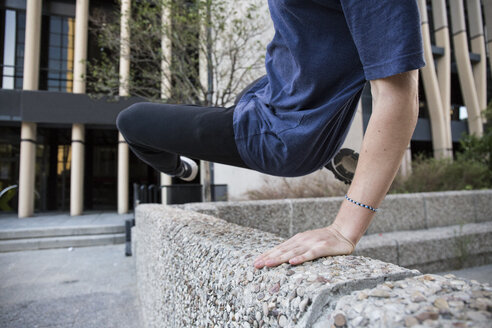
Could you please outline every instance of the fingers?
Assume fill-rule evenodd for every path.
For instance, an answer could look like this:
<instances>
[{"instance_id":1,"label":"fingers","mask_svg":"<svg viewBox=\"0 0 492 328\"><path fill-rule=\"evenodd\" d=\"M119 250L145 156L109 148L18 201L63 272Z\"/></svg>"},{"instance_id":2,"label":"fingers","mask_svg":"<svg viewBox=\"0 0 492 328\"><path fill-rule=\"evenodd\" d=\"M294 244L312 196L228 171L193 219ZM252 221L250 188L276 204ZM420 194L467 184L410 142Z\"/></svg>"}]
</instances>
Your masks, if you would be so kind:
<instances>
[{"instance_id":1,"label":"fingers","mask_svg":"<svg viewBox=\"0 0 492 328\"><path fill-rule=\"evenodd\" d=\"M289 260L290 265L295 265L299 264L316 259L324 255L321 251L320 253L320 248L311 248L305 252Z\"/></svg>"},{"instance_id":2,"label":"fingers","mask_svg":"<svg viewBox=\"0 0 492 328\"><path fill-rule=\"evenodd\" d=\"M259 269L265 266L272 267L287 262L292 265L296 265L322 257L327 256L346 255L352 253L355 245L342 235L334 227L313 230L298 234L279 245L258 256L254 261L254 266Z\"/></svg>"},{"instance_id":3,"label":"fingers","mask_svg":"<svg viewBox=\"0 0 492 328\"><path fill-rule=\"evenodd\" d=\"M302 245L289 243L289 245L285 245L281 248L273 249L264 254L260 255L254 262L254 266L258 268L262 268L264 266L275 266L280 264L286 262L293 257L303 253L306 249Z\"/></svg>"},{"instance_id":4,"label":"fingers","mask_svg":"<svg viewBox=\"0 0 492 328\"><path fill-rule=\"evenodd\" d=\"M285 252L293 248L296 243L297 239L297 235L278 245L264 253L260 255L255 259L255 263L260 260L263 260L268 257L271 257L272 254L276 252Z\"/></svg>"},{"instance_id":5,"label":"fingers","mask_svg":"<svg viewBox=\"0 0 492 328\"><path fill-rule=\"evenodd\" d=\"M287 251L283 253L273 254L269 257L264 260L264 264L269 267L274 266L276 266L289 261L292 258L302 253L306 250L300 247L297 247L289 251Z\"/></svg>"}]
</instances>

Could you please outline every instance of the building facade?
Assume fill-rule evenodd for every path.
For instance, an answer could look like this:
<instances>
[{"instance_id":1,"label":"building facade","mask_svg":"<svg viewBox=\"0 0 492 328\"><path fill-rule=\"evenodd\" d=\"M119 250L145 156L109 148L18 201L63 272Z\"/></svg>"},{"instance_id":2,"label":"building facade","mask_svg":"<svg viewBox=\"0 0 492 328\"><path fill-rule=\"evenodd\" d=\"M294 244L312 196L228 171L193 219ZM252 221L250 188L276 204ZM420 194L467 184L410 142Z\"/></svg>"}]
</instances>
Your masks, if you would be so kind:
<instances>
[{"instance_id":1,"label":"building facade","mask_svg":"<svg viewBox=\"0 0 492 328\"><path fill-rule=\"evenodd\" d=\"M121 9L121 39L129 38L129 27L124 18L139 1L130 0L0 0L0 191L16 184L18 189L17 201L10 210L17 211L19 217L27 217L41 211L70 211L71 215L80 215L87 210L116 210L122 214L132 208L132 184L176 184L185 182L178 179L167 178L140 161L131 153L115 125L116 116L122 109L142 99L130 97L125 81L129 74L128 50L123 46L119 55L121 83L120 89L121 101L111 101L90 96L84 78L87 73L86 61L100 55L94 35L89 32L90 18L96 11L111 12ZM421 11L423 40L427 66L421 70L420 110L418 123L402 165L402 174L408 172L412 156L421 152L437 157L452 157L459 145L459 140L463 132L481 135L484 121L479 115L490 99L490 53L492 20L491 0L418 0ZM231 198L239 198L244 191L260 186L264 175L253 171L217 164L214 167L214 182L228 184ZM370 89L367 84L345 145L358 150L371 113ZM193 183L200 183L201 176ZM0 210L9 211L8 206Z\"/></svg>"}]
</instances>

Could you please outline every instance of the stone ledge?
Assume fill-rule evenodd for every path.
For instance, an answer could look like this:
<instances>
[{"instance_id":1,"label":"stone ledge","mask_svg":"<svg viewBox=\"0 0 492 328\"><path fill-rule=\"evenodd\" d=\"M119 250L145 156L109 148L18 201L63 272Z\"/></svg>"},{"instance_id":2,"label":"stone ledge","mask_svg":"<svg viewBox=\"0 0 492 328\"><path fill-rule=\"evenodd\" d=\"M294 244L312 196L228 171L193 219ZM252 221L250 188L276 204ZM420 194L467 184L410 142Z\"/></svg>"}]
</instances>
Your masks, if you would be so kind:
<instances>
[{"instance_id":1,"label":"stone ledge","mask_svg":"<svg viewBox=\"0 0 492 328\"><path fill-rule=\"evenodd\" d=\"M490 327L490 319L492 319L492 288L485 284L481 284L474 280L469 281L457 278L452 274L443 276L429 274L408 278L395 282L386 282L374 288L355 291L339 299L331 315L321 316L312 328L330 327L337 322L345 321L347 327Z\"/></svg>"},{"instance_id":2,"label":"stone ledge","mask_svg":"<svg viewBox=\"0 0 492 328\"><path fill-rule=\"evenodd\" d=\"M283 238L264 231L238 225L207 215L162 205L142 204L136 208L136 248L137 284L145 327L308 327L331 320L333 311L343 304L344 297L351 297L352 293L366 289L381 289L383 284L421 275L420 271L407 269L393 264L361 256L338 256L321 258L295 267L285 263L277 267L258 270L251 264L256 256L282 242ZM345 320L352 320L349 313ZM490 294L484 298L490 301Z\"/></svg>"},{"instance_id":3,"label":"stone ledge","mask_svg":"<svg viewBox=\"0 0 492 328\"><path fill-rule=\"evenodd\" d=\"M380 206L380 210L374 217L366 233L366 235L405 230L420 230L429 228L461 224L487 222L492 220L492 190L474 190L470 191L453 191L387 195ZM340 197L330 197L328 198L316 198L246 201L205 203L192 203L175 207L215 216L230 222L267 231L286 238L307 230L324 227L332 223L344 198Z\"/></svg>"},{"instance_id":4,"label":"stone ledge","mask_svg":"<svg viewBox=\"0 0 492 328\"><path fill-rule=\"evenodd\" d=\"M434 271L443 271L453 269L460 264L466 266L486 264L488 257L492 257L492 221L482 223L472 223L459 226L438 227L429 229L391 232L363 236L357 245L353 255L367 256L399 265L409 268L417 269L424 272ZM480 258L485 258L482 264Z\"/></svg>"}]
</instances>

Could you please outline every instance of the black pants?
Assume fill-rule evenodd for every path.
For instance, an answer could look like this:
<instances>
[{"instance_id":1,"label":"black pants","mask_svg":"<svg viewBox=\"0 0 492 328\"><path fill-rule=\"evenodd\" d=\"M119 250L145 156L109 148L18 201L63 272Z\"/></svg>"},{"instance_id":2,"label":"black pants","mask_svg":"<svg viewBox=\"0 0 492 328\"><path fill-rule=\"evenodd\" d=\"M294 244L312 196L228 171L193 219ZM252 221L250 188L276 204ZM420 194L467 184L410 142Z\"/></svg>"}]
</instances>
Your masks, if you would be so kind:
<instances>
[{"instance_id":1,"label":"black pants","mask_svg":"<svg viewBox=\"0 0 492 328\"><path fill-rule=\"evenodd\" d=\"M259 77L240 92L235 101L235 105L227 108L215 107L202 107L191 105L182 105L143 103L137 103L120 112L116 121L116 125L131 149L137 157L158 171L171 175L175 175L179 172L180 162L179 155L219 163L245 168L249 168L243 161L238 153L234 137L233 124L233 113L235 106L244 93L263 77Z\"/></svg>"},{"instance_id":2,"label":"black pants","mask_svg":"<svg viewBox=\"0 0 492 328\"><path fill-rule=\"evenodd\" d=\"M202 107L191 105L181 105L146 103L137 103L120 112L116 121L117 127L136 156L158 171L171 175L178 175L180 164L179 155L197 159L248 168L241 158L236 147L233 128L233 113L235 105L227 108L215 107Z\"/></svg>"}]
</instances>

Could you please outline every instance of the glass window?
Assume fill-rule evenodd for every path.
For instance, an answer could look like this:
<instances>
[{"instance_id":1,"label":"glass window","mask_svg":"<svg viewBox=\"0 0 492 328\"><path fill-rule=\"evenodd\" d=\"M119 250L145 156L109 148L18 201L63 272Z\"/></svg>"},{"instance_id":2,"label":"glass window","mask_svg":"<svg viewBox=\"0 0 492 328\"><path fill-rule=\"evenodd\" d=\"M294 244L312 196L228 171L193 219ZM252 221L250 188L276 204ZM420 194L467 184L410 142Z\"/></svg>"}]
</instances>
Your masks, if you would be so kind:
<instances>
[{"instance_id":1,"label":"glass window","mask_svg":"<svg viewBox=\"0 0 492 328\"><path fill-rule=\"evenodd\" d=\"M49 47L49 57L50 59L54 59L59 60L60 58L60 49L55 47Z\"/></svg>"},{"instance_id":2,"label":"glass window","mask_svg":"<svg viewBox=\"0 0 492 328\"><path fill-rule=\"evenodd\" d=\"M23 64L24 59L25 27L25 13L21 11L11 10L7 9L3 18L5 25L3 40L3 62L0 62L2 84L2 88L7 89L22 88Z\"/></svg>"},{"instance_id":3,"label":"glass window","mask_svg":"<svg viewBox=\"0 0 492 328\"><path fill-rule=\"evenodd\" d=\"M14 89L15 65L15 54L16 46L15 48L16 32L16 12L12 10L5 10L5 24L4 47L3 74L2 87L5 89Z\"/></svg>"},{"instance_id":4,"label":"glass window","mask_svg":"<svg viewBox=\"0 0 492 328\"><path fill-rule=\"evenodd\" d=\"M25 30L23 29L17 29L17 42L20 44L24 45L25 41Z\"/></svg>"},{"instance_id":5,"label":"glass window","mask_svg":"<svg viewBox=\"0 0 492 328\"><path fill-rule=\"evenodd\" d=\"M18 47L16 50L16 57L17 57L20 58L18 57L23 58L24 56L24 47L20 48L22 47Z\"/></svg>"},{"instance_id":6,"label":"glass window","mask_svg":"<svg viewBox=\"0 0 492 328\"><path fill-rule=\"evenodd\" d=\"M57 60L50 59L49 62L49 69L51 70L56 69L54 70L59 70L60 68L60 62L61 61Z\"/></svg>"},{"instance_id":7,"label":"glass window","mask_svg":"<svg viewBox=\"0 0 492 328\"><path fill-rule=\"evenodd\" d=\"M63 48L68 48L69 46L68 35L64 34L62 36L61 34L62 44Z\"/></svg>"},{"instance_id":8,"label":"glass window","mask_svg":"<svg viewBox=\"0 0 492 328\"><path fill-rule=\"evenodd\" d=\"M60 34L58 34L50 33L49 42L50 46L54 46L59 47L60 45Z\"/></svg>"},{"instance_id":9,"label":"glass window","mask_svg":"<svg viewBox=\"0 0 492 328\"><path fill-rule=\"evenodd\" d=\"M62 25L62 31L61 33L65 35L68 35L69 29L69 21L67 20L63 20Z\"/></svg>"},{"instance_id":10,"label":"glass window","mask_svg":"<svg viewBox=\"0 0 492 328\"><path fill-rule=\"evenodd\" d=\"M55 33L59 34L62 33L61 26L61 17L57 16L51 16L50 19L50 33Z\"/></svg>"},{"instance_id":11,"label":"glass window","mask_svg":"<svg viewBox=\"0 0 492 328\"><path fill-rule=\"evenodd\" d=\"M45 16L49 29L43 40L47 40L47 44L42 46L42 58L41 62L44 63L44 67L41 67L41 78L40 85L49 90L72 92L73 57L74 47L73 39L74 27L75 22L74 18L61 16Z\"/></svg>"},{"instance_id":12,"label":"glass window","mask_svg":"<svg viewBox=\"0 0 492 328\"><path fill-rule=\"evenodd\" d=\"M23 87L23 78L21 75L20 77L16 77L15 80L15 89L22 89Z\"/></svg>"}]
</instances>

